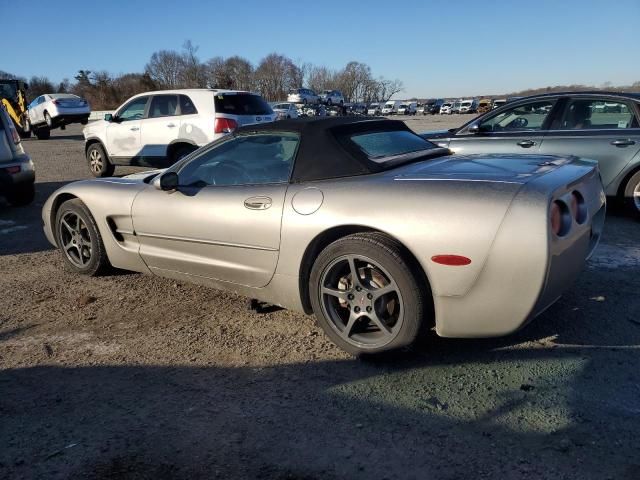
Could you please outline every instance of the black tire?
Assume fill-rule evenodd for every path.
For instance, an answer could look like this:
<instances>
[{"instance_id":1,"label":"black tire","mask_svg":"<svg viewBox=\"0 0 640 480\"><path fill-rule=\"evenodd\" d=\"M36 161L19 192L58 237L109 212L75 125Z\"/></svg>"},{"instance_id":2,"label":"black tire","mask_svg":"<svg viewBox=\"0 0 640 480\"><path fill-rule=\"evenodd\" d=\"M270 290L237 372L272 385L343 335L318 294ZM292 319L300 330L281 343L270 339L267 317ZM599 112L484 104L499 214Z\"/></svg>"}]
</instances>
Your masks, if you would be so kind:
<instances>
[{"instance_id":1,"label":"black tire","mask_svg":"<svg viewBox=\"0 0 640 480\"><path fill-rule=\"evenodd\" d=\"M38 128L34 130L34 132L36 136L39 140L48 140L50 137L51 132L49 128L44 127L42 128Z\"/></svg>"},{"instance_id":2,"label":"black tire","mask_svg":"<svg viewBox=\"0 0 640 480\"><path fill-rule=\"evenodd\" d=\"M95 177L107 177L112 176L115 170L115 166L111 162L100 143L93 143L87 148L86 157L90 172Z\"/></svg>"},{"instance_id":3,"label":"black tire","mask_svg":"<svg viewBox=\"0 0 640 480\"><path fill-rule=\"evenodd\" d=\"M312 307L318 322L330 339L342 349L354 355L375 354L407 346L414 342L421 330L425 314L425 293L420 289L421 274L403 255L403 246L385 235L376 233L361 233L344 237L330 244L319 254L312 267L309 282L309 289ZM380 288L393 289L387 294L375 293ZM357 273L357 281L353 282L353 268ZM369 276L360 276L368 269ZM334 293L327 293L326 287ZM394 313L390 313L390 304Z\"/></svg>"},{"instance_id":4,"label":"black tire","mask_svg":"<svg viewBox=\"0 0 640 480\"><path fill-rule=\"evenodd\" d=\"M188 155L193 152L197 148L187 145L183 145L176 148L171 154L170 159L171 163L175 163Z\"/></svg>"},{"instance_id":5,"label":"black tire","mask_svg":"<svg viewBox=\"0 0 640 480\"><path fill-rule=\"evenodd\" d=\"M65 202L61 205L56 214L55 222L53 226L55 238L67 266L72 272L93 276L103 273L109 266L107 254L97 226L93 217L84 203L79 199L73 199ZM81 220L74 224L73 218Z\"/></svg>"},{"instance_id":6,"label":"black tire","mask_svg":"<svg viewBox=\"0 0 640 480\"><path fill-rule=\"evenodd\" d=\"M624 196L626 207L630 214L634 215L636 218L640 219L640 171L638 171L629 179L625 187Z\"/></svg>"},{"instance_id":7,"label":"black tire","mask_svg":"<svg viewBox=\"0 0 640 480\"><path fill-rule=\"evenodd\" d=\"M84 120L81 120L81 125L87 125L88 123L88 119Z\"/></svg>"},{"instance_id":8,"label":"black tire","mask_svg":"<svg viewBox=\"0 0 640 480\"><path fill-rule=\"evenodd\" d=\"M35 197L35 188L34 183L29 183L18 187L14 190L9 193L7 193L6 198L9 203L14 206L24 206L32 203Z\"/></svg>"}]
</instances>

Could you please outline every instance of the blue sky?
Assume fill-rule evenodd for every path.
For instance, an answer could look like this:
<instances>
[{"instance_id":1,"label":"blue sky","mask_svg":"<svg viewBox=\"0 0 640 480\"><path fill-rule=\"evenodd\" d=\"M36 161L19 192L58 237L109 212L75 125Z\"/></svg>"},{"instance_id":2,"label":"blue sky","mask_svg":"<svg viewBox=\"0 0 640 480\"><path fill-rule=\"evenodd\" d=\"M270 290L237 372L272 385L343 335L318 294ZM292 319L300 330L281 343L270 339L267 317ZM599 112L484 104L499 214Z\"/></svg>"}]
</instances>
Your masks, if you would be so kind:
<instances>
[{"instance_id":1,"label":"blue sky","mask_svg":"<svg viewBox=\"0 0 640 480\"><path fill-rule=\"evenodd\" d=\"M45 75L56 81L74 76L78 69L105 70L115 74L142 70L153 52L162 49L180 49L187 38L200 47L198 53L202 61L214 56L242 55L255 63L268 53L278 52L297 60L339 68L352 59L370 64L374 75L402 79L405 86L404 97L458 96L470 94L498 94L530 87L578 83L597 86L609 81L616 85L640 81L640 55L637 48L637 34L640 17L640 0L470 1L343 0L339 1L248 0L231 2L185 0L31 1L0 0L0 18L23 19L3 23L2 37L14 43L0 55L0 69L24 76Z\"/></svg>"}]
</instances>

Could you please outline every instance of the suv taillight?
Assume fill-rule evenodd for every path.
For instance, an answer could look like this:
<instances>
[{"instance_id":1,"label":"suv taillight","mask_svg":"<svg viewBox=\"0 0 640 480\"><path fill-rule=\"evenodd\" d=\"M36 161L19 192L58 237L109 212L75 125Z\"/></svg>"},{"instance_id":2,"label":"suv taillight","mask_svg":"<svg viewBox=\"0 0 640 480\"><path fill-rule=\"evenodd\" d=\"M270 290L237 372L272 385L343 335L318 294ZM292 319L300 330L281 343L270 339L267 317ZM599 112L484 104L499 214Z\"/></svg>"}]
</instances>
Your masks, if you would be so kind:
<instances>
[{"instance_id":1,"label":"suv taillight","mask_svg":"<svg viewBox=\"0 0 640 480\"><path fill-rule=\"evenodd\" d=\"M232 119L222 118L216 118L215 120L214 133L218 134L221 133L230 133L237 129L238 125L236 121Z\"/></svg>"}]
</instances>

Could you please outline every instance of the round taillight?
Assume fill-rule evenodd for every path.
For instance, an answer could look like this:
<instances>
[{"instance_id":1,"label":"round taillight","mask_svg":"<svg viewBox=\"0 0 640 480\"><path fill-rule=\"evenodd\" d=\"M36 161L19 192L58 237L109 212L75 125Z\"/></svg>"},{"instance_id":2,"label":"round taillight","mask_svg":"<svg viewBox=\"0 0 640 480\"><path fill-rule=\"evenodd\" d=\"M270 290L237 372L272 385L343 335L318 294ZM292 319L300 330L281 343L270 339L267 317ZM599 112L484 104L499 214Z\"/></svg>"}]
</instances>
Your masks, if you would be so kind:
<instances>
[{"instance_id":1,"label":"round taillight","mask_svg":"<svg viewBox=\"0 0 640 480\"><path fill-rule=\"evenodd\" d=\"M571 223L571 219L568 206L564 202L557 200L551 204L550 211L550 224L552 232L557 236L564 236L569 231Z\"/></svg>"},{"instance_id":2,"label":"round taillight","mask_svg":"<svg viewBox=\"0 0 640 480\"><path fill-rule=\"evenodd\" d=\"M571 213L573 218L578 224L582 224L586 219L586 210L584 198L581 193L577 191L573 191L571 194Z\"/></svg>"}]
</instances>

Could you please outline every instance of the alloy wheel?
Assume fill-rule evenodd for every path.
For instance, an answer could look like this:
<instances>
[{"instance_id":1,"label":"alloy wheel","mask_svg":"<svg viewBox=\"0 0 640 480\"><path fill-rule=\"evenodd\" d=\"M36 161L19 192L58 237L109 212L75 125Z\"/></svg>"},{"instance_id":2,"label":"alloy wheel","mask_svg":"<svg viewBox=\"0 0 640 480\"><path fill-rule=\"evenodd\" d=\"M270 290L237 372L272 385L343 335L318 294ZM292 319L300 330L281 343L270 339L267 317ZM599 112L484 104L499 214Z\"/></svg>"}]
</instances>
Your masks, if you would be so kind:
<instances>
[{"instance_id":1,"label":"alloy wheel","mask_svg":"<svg viewBox=\"0 0 640 480\"><path fill-rule=\"evenodd\" d=\"M637 211L640 212L640 182L635 185L633 192L633 199L634 205Z\"/></svg>"},{"instance_id":2,"label":"alloy wheel","mask_svg":"<svg viewBox=\"0 0 640 480\"><path fill-rule=\"evenodd\" d=\"M387 271L367 257L356 255L347 255L335 259L323 272L320 285L321 307L332 328L347 342L360 347L380 347L393 340L402 326L404 315L402 295L396 282Z\"/></svg>"},{"instance_id":3,"label":"alloy wheel","mask_svg":"<svg viewBox=\"0 0 640 480\"><path fill-rule=\"evenodd\" d=\"M91 171L97 174L101 173L103 166L103 161L101 153L96 149L92 149L89 155L89 160Z\"/></svg>"},{"instance_id":4,"label":"alloy wheel","mask_svg":"<svg viewBox=\"0 0 640 480\"><path fill-rule=\"evenodd\" d=\"M59 222L58 231L58 237L63 250L68 260L75 266L79 268L85 268L91 260L92 256L92 241L90 232L84 220L75 212L69 211L63 215Z\"/></svg>"}]
</instances>

